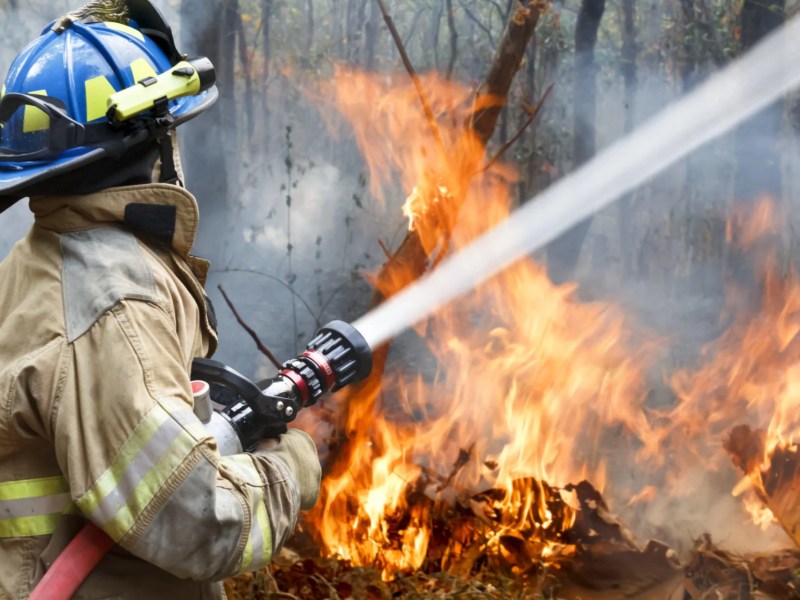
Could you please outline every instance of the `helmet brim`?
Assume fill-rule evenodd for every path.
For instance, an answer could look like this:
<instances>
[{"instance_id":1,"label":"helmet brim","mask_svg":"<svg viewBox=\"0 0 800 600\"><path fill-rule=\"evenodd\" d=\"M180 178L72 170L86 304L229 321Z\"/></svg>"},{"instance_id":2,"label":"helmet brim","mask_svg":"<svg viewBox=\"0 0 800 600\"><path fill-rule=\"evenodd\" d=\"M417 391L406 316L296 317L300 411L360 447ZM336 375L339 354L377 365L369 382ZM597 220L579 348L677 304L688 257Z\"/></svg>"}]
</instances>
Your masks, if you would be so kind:
<instances>
[{"instance_id":1,"label":"helmet brim","mask_svg":"<svg viewBox=\"0 0 800 600\"><path fill-rule=\"evenodd\" d=\"M7 197L19 193L21 198L25 196L25 189L32 185L70 172L108 156L108 150L104 148L81 147L66 151L56 159L49 161L41 161L4 166L0 165L0 196L5 197L6 201L0 202L0 212L11 206L15 201ZM215 103L219 96L218 90L215 86L199 94L177 99L171 109L175 119L174 127L190 120L206 110Z\"/></svg>"}]
</instances>

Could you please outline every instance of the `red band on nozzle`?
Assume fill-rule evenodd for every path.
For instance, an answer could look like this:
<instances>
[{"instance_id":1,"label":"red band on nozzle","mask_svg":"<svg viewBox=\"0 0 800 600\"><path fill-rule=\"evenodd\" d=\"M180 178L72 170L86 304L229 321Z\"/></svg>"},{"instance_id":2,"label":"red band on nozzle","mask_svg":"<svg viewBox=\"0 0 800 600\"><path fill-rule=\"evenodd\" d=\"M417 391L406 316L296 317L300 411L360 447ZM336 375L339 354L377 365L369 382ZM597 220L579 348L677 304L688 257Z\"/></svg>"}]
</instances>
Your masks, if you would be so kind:
<instances>
[{"instance_id":1,"label":"red band on nozzle","mask_svg":"<svg viewBox=\"0 0 800 600\"><path fill-rule=\"evenodd\" d=\"M313 361L321 369L325 382L325 386L324 393L330 390L335 386L336 382L334 370L323 353L313 350L307 350L303 352L302 356L306 357Z\"/></svg>"},{"instance_id":2,"label":"red band on nozzle","mask_svg":"<svg viewBox=\"0 0 800 600\"><path fill-rule=\"evenodd\" d=\"M301 397L301 405L304 406L308 405L310 398L310 394L308 386L302 376L290 369L283 369L279 374L289 379L297 388Z\"/></svg>"}]
</instances>

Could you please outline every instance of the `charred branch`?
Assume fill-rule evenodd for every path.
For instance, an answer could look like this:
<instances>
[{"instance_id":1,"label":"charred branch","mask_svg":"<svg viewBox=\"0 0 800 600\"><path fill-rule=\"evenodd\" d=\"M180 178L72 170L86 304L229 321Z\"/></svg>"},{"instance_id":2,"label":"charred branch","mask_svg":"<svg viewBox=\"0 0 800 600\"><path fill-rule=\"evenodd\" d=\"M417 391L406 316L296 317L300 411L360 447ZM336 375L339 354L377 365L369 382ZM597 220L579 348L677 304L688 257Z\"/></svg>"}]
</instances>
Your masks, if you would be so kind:
<instances>
[{"instance_id":1,"label":"charred branch","mask_svg":"<svg viewBox=\"0 0 800 600\"><path fill-rule=\"evenodd\" d=\"M478 92L478 100L486 96L493 99L492 105L473 113L472 121L469 126L478 136L485 146L492 136L512 83L525 55L525 51L538 22L540 11L538 2L515 0L512 13L489 70Z\"/></svg>"}]
</instances>

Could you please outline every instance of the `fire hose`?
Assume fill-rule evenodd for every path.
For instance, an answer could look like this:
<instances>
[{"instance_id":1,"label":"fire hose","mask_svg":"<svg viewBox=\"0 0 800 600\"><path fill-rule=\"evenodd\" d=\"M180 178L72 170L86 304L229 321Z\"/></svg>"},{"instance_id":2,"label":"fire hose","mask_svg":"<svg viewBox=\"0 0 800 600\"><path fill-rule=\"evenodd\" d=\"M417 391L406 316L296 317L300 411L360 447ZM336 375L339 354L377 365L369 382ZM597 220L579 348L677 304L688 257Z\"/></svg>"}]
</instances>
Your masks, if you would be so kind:
<instances>
[{"instance_id":1,"label":"fire hose","mask_svg":"<svg viewBox=\"0 0 800 600\"><path fill-rule=\"evenodd\" d=\"M304 352L284 363L281 370L273 377L256 383L222 363L207 359L194 359L192 367L192 387L195 403L195 412L216 439L221 455L229 455L253 450L265 439L274 438L287 430L288 424L296 418L300 410L314 404L324 395L366 378L372 370L372 352L364 337L351 325L342 321L332 321L319 330ZM114 541L94 524L87 522L50 567L31 595L29 600L68 600L114 545Z\"/></svg>"}]
</instances>

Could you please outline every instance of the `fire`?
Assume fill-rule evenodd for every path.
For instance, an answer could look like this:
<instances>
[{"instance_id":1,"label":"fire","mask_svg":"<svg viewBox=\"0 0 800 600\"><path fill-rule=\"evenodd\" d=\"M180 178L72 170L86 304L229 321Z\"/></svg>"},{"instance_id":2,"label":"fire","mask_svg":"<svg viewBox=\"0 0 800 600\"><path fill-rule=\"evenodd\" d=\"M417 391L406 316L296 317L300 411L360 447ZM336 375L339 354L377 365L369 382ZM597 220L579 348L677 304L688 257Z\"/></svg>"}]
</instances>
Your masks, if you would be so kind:
<instances>
[{"instance_id":1,"label":"fire","mask_svg":"<svg viewBox=\"0 0 800 600\"><path fill-rule=\"evenodd\" d=\"M321 501L305 521L326 552L358 564L378 566L386 579L436 562L438 568L456 568L477 540L487 552L508 553L509 537L537 541L539 560L567 551L561 536L575 521L576 505L567 501L569 493L552 487L587 478L602 488L606 466L601 447L604 437L626 431L643 438L652 435L643 407L642 367L618 313L606 305L576 303L573 286L554 287L540 265L528 259L510 268L467 297L416 328L433 358L419 368L425 375L409 376L408 367L379 356L378 371L386 361L386 371L344 399L341 411L346 439L333 441L333 465L323 482ZM425 119L412 84L341 69L331 90L339 110L352 126L371 173L372 193L381 198L397 183L406 191L405 215L429 262L439 253L455 250L505 217L511 208L510 186L516 181L513 170L499 163L485 168L484 147L467 127L473 99L469 89L428 75L423 82L437 121L435 135ZM379 292L387 297L418 276L414 265L396 259L375 283ZM457 519L447 524L453 535L443 543L437 529L456 506L467 507L485 524L482 533L463 527Z\"/></svg>"},{"instance_id":2,"label":"fire","mask_svg":"<svg viewBox=\"0 0 800 600\"><path fill-rule=\"evenodd\" d=\"M691 462L702 465L708 472L730 467L731 453L736 463L747 475L732 491L742 502L756 525L764 526L774 520L770 511L764 504L766 497L760 474L769 470L772 455L777 448L792 447L800 431L800 282L793 270L780 268L779 216L773 202L764 199L752 207L742 207L735 211L727 230L729 246L735 254L729 274L726 305L722 318L729 323L722 335L702 350L699 369L678 371L670 379L679 401L674 408L660 415L663 425L645 452L652 452L651 457L669 455L673 472L679 472Z\"/></svg>"},{"instance_id":3,"label":"fire","mask_svg":"<svg viewBox=\"0 0 800 600\"><path fill-rule=\"evenodd\" d=\"M724 319L729 325L719 338L703 350L697 369L678 371L667 378L677 400L670 409L646 407L645 371L651 363L650 349L635 344L618 311L606 304L577 302L574 285L552 286L543 268L532 260L521 261L416 327L415 367L377 350L375 376L336 400L337 438L331 440L307 412L304 423L330 451L320 500L304 522L323 552L354 564L377 567L385 580L415 570L446 570L467 575L477 556L504 557L507 564L551 562L578 552L570 532L587 510L607 509L596 491L606 487L610 442L625 442L634 486L608 483L607 494L632 510L664 498L691 495L709 471L733 470L728 452L740 457L746 476L730 488L758 525L767 526L773 519L762 477L776 448L793 447L800 423L800 280L780 272L774 241L779 232L774 204L762 201L754 210L737 212L728 227L729 249L744 249L759 262L749 264L741 254L740 266L759 266L747 277L733 272ZM388 297L510 214L515 171L500 162L487 165L484 146L468 126L472 111L497 101L475 96L463 86L428 74L422 82L437 122L426 120L413 85L405 79L340 69L325 94L351 126L368 167L372 194L390 207L392 190L404 190L403 212L410 230L401 250L373 280L378 296ZM737 436L743 424L764 432ZM585 480L594 484L574 487L568 484Z\"/></svg>"}]
</instances>

